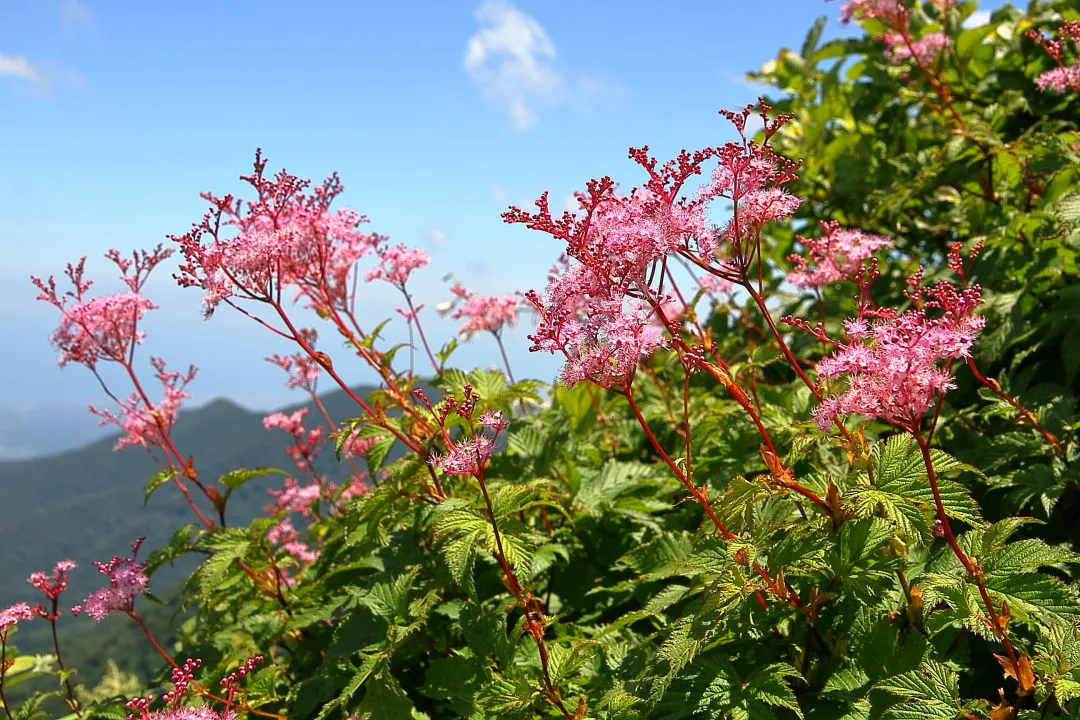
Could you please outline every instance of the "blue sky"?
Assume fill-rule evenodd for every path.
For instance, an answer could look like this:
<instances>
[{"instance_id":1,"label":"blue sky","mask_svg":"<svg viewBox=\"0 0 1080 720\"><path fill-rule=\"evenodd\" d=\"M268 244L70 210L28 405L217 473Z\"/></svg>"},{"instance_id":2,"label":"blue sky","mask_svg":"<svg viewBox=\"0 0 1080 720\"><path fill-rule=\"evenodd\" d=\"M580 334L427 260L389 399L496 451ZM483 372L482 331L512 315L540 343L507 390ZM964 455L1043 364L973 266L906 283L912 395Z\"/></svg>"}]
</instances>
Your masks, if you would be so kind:
<instances>
[{"instance_id":1,"label":"blue sky","mask_svg":"<svg viewBox=\"0 0 1080 720\"><path fill-rule=\"evenodd\" d=\"M205 210L199 191L239 191L257 146L263 147L272 167L319 179L337 169L346 188L342 203L369 215L372 229L432 252L433 264L418 277L417 296L430 307L449 296L441 276L450 272L479 292L492 293L540 286L561 248L549 237L503 224L499 216L508 203L528 204L546 189L558 207L589 178L609 174L631 186L641 179L625 156L628 146L648 143L662 159L682 149L718 144L733 137L717 109L742 107L762 90L743 78L786 46L797 48L816 16L829 16L827 37L839 34L838 3L798 0L751 3L711 0L664 3L475 0L416 3L317 1L307 3L189 0L177 3L128 3L87 0L5 0L0 10L0 308L6 320L0 406L24 408L97 402L101 394L89 373L77 366L58 370L48 339L57 311L36 301L27 275L61 274L64 264L84 255L101 288L114 289L104 251L148 247L188 228ZM291 401L282 373L261 358L287 349L249 321L224 310L207 323L199 315L200 292L179 289L163 271L148 291L161 308L148 320L145 352L164 356L174 367L201 366L191 390L198 403L224 394L252 407L267 408ZM510 334L511 356L518 374L551 377L558 362L528 353L525 326ZM364 296L372 321L390 315L399 303L387 287ZM481 337L457 359L469 366L495 363L495 347ZM454 331L428 314L426 324L437 339ZM321 348L339 360L344 353L329 334ZM370 377L354 366L352 377L361 382Z\"/></svg>"}]
</instances>

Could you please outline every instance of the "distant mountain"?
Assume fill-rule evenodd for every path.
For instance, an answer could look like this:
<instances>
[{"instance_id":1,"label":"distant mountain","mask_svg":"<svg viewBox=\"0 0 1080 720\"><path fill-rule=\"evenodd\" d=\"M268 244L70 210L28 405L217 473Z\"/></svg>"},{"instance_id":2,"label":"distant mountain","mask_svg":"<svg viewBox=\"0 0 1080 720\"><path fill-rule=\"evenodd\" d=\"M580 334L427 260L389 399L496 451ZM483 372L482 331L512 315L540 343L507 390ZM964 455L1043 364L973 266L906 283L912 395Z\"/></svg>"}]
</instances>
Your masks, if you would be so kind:
<instances>
[{"instance_id":1,"label":"distant mountain","mask_svg":"<svg viewBox=\"0 0 1080 720\"><path fill-rule=\"evenodd\" d=\"M71 574L66 603L75 604L100 585L101 577L91 563L127 553L131 541L145 535L147 550L162 545L176 527L196 520L175 486L161 487L143 507L145 484L159 468L140 447L114 452L115 434L81 448L42 458L0 461L0 608L21 600L35 602L37 592L25 583L31 571L49 571L58 559L74 559L80 566ZM251 412L224 398L194 410L180 413L172 435L181 452L193 455L201 477L212 481L232 469L270 465L289 472L296 470L284 449L289 437L279 429L267 431L262 424L263 413ZM227 518L230 525L248 524L272 500L265 490L281 486L281 476L269 476L251 481L230 499ZM322 401L335 422L358 415L360 410L341 390L323 396ZM333 479L345 476L345 469L337 463L331 447L325 447L318 468ZM190 567L162 570L154 577L153 586L162 589L180 580ZM319 414L312 408L307 415L311 427ZM281 409L287 413L305 405L296 405ZM355 388L364 397L372 388ZM211 516L206 500L200 506Z\"/></svg>"},{"instance_id":2,"label":"distant mountain","mask_svg":"<svg viewBox=\"0 0 1080 720\"><path fill-rule=\"evenodd\" d=\"M110 434L109 429L98 426L97 419L89 414L85 405L52 405L32 408L0 406L0 461L26 459L51 455L96 441Z\"/></svg>"}]
</instances>

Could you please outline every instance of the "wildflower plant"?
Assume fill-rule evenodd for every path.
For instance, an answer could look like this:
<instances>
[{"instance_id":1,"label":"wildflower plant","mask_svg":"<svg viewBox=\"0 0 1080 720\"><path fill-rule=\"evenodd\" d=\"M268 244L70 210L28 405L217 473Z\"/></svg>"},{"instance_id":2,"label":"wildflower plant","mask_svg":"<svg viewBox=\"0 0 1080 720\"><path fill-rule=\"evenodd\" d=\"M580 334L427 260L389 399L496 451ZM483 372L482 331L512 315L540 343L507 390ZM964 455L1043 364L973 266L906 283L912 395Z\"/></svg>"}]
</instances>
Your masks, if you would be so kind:
<instances>
[{"instance_id":1,"label":"wildflower plant","mask_svg":"<svg viewBox=\"0 0 1080 720\"><path fill-rule=\"evenodd\" d=\"M1080 590L1075 530L1077 431L1080 128L1075 89L1044 76L1068 60L1044 32L1072 38L1077 13L1063 0L995 10L986 25L973 25L974 2L850 0L839 11L866 34L821 44L822 20L797 54L787 49L753 76L779 94L721 117L736 139L662 160L643 147L629 149L638 177L586 179L572 209L554 213L546 197L504 213L508 233L539 233L551 239L553 266L545 288L482 297L457 284L435 310L461 321L460 339L493 335L504 368L464 370L452 365L458 337L437 345L412 289L432 259L365 227L368 217L334 205L344 192L336 175L317 185L284 171L271 175L261 151L245 180L252 198L205 194L210 210L185 234L170 236L182 259L174 278L203 292L205 314L234 311L293 344L293 354L271 357L313 409L268 415L263 424L286 443L295 469L242 468L213 479L172 434L193 375L150 361L164 398L146 393L138 361L147 276L171 250L108 256L128 290L95 298L81 261L67 269L72 291L60 293L53 279L33 281L62 317L53 338L62 364L119 365L134 395L105 388L116 407L94 411L162 464L146 493L174 484L194 516L163 548L96 564L108 583L78 609L93 618L126 614L157 652L174 688L161 699L80 702L55 642L64 711L80 717L185 718L872 718L1049 718L1080 713ZM0 699L8 718L41 716L43 695L14 709L4 690L32 672L9 643L16 624L38 617L54 624L70 563L30 579L50 605L18 604L0 612ZM138 613L158 567L187 554L200 560L181 596L193 613L167 648ZM501 335L523 309L535 313L531 347L564 360L556 383L514 378ZM381 380L378 390L361 396L319 341L330 331ZM259 482L267 492L266 514L244 527L229 523L229 497L241 485ZM364 316L367 284L388 282L403 298L395 319ZM332 417L318 392L338 388L356 405L354 417ZM410 342L391 346L382 335L387 322L405 323ZM331 443L342 472L330 477L315 464Z\"/></svg>"}]
</instances>

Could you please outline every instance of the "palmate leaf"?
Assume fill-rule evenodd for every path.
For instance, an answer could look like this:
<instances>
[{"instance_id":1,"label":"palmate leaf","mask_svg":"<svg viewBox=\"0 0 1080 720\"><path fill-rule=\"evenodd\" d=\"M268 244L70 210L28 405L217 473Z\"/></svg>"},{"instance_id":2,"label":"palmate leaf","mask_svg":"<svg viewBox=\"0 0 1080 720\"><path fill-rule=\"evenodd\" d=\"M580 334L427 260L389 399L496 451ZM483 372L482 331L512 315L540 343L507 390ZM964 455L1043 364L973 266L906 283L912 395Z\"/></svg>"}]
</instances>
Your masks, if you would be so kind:
<instances>
[{"instance_id":1,"label":"palmate leaf","mask_svg":"<svg viewBox=\"0 0 1080 720\"><path fill-rule=\"evenodd\" d=\"M1014 618L1031 625L1061 623L1074 623L1080 619L1080 604L1066 586L1058 580L1047 575L1031 572L1002 574L988 573L985 580L985 585L995 603L999 605L1002 600L1007 601Z\"/></svg>"},{"instance_id":2,"label":"palmate leaf","mask_svg":"<svg viewBox=\"0 0 1080 720\"><path fill-rule=\"evenodd\" d=\"M590 514L596 514L615 503L623 495L633 490L655 484L657 478L655 470L649 466L637 463L609 461L597 472L587 474L583 477L578 491L573 499L572 504Z\"/></svg>"},{"instance_id":3,"label":"palmate leaf","mask_svg":"<svg viewBox=\"0 0 1080 720\"><path fill-rule=\"evenodd\" d=\"M888 715L903 720L951 720L959 716L961 709L959 694L959 676L943 664L927 658L917 669L881 680L873 687L904 699L889 708Z\"/></svg>"},{"instance_id":4,"label":"palmate leaf","mask_svg":"<svg viewBox=\"0 0 1080 720\"><path fill-rule=\"evenodd\" d=\"M925 508L931 513L936 506L921 453L913 437L907 433L891 436L886 442L875 447L874 452L875 460L874 485L878 491L897 496L904 502ZM940 450L932 449L930 453L946 515L976 527L983 525L979 506L964 487L957 483L943 478L944 474L957 469L962 469L982 475L981 471L956 459ZM902 501L894 501L898 509L902 506Z\"/></svg>"},{"instance_id":5,"label":"palmate leaf","mask_svg":"<svg viewBox=\"0 0 1080 720\"><path fill-rule=\"evenodd\" d=\"M756 668L747 673L737 670L734 663L714 653L697 663L684 680L680 679L663 698L656 708L658 717L678 718L691 716L687 711L692 708L692 716L717 720L732 718L748 720L763 720L776 717L772 708L783 708L799 718L803 718L803 712L789 684L789 679L801 677L794 667L781 661Z\"/></svg>"},{"instance_id":6,"label":"palmate leaf","mask_svg":"<svg viewBox=\"0 0 1080 720\"><path fill-rule=\"evenodd\" d=\"M442 540L442 556L448 567L454 580L472 597L474 588L472 569L475 562L477 545L487 536L489 522L461 500L451 499L440 504L434 526L435 537Z\"/></svg>"},{"instance_id":7,"label":"palmate leaf","mask_svg":"<svg viewBox=\"0 0 1080 720\"><path fill-rule=\"evenodd\" d=\"M897 534L909 542L919 541L928 545L932 538L931 509L924 505L915 503L902 496L867 486L857 486L849 491L845 497L851 502L851 514L858 518L866 518L880 516L893 526Z\"/></svg>"}]
</instances>

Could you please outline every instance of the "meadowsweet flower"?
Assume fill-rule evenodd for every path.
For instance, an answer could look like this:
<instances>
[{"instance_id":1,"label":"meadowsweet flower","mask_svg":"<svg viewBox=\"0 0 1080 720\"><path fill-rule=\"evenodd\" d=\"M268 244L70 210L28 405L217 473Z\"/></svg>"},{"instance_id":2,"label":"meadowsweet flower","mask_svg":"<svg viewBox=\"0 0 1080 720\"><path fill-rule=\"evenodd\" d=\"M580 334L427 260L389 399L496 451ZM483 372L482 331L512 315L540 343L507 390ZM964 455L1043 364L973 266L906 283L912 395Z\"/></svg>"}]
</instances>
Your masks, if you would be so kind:
<instances>
[{"instance_id":1,"label":"meadowsweet flower","mask_svg":"<svg viewBox=\"0 0 1080 720\"><path fill-rule=\"evenodd\" d=\"M113 612L133 613L135 598L146 591L149 581L144 572L146 564L135 560L143 539L141 538L131 545L132 557L122 558L115 556L106 563L96 561L93 563L100 573L107 576L109 585L89 595L82 605L72 609L75 615L84 612L92 618L99 622Z\"/></svg>"},{"instance_id":2,"label":"meadowsweet flower","mask_svg":"<svg viewBox=\"0 0 1080 720\"><path fill-rule=\"evenodd\" d=\"M819 240L798 236L798 240L804 247L804 255L793 254L787 258L795 267L786 277L787 282L799 287L821 287L843 280L855 280L865 263L876 250L893 247L892 241L884 236L866 234L858 230L841 228L837 222L821 222L823 235Z\"/></svg>"},{"instance_id":3,"label":"meadowsweet flower","mask_svg":"<svg viewBox=\"0 0 1080 720\"><path fill-rule=\"evenodd\" d=\"M404 288L412 271L426 266L430 261L430 254L425 251L415 248L410 248L402 244L378 249L379 264L368 270L365 277L368 281L383 280L401 289Z\"/></svg>"},{"instance_id":4,"label":"meadowsweet flower","mask_svg":"<svg viewBox=\"0 0 1080 720\"><path fill-rule=\"evenodd\" d=\"M428 463L441 469L449 475L473 475L479 472L488 462L495 449L495 442L490 438L483 435L476 435L453 443L448 451L442 454L434 453L428 458Z\"/></svg>"},{"instance_id":5,"label":"meadowsweet flower","mask_svg":"<svg viewBox=\"0 0 1080 720\"><path fill-rule=\"evenodd\" d=\"M33 612L28 604L24 602L19 602L0 611L0 639L6 639L8 630L15 625L24 620L31 620L34 616Z\"/></svg>"},{"instance_id":6,"label":"meadowsweet flower","mask_svg":"<svg viewBox=\"0 0 1080 720\"><path fill-rule=\"evenodd\" d=\"M314 392L323 369L315 359L305 352L300 352L292 355L284 356L276 354L267 358L267 361L285 370L288 375L286 384L289 389L301 388L309 392ZM307 328L298 330L308 346L314 348L317 341L318 335L316 330Z\"/></svg>"},{"instance_id":7,"label":"meadowsweet flower","mask_svg":"<svg viewBox=\"0 0 1080 720\"><path fill-rule=\"evenodd\" d=\"M136 251L130 259L122 257L116 249L107 252L105 256L119 268L121 281L128 287L127 291L92 298L87 295L94 282L85 276L85 256L74 264L68 264L65 273L74 289L58 295L55 278L51 276L45 281L32 275L31 280L40 291L36 299L53 304L61 313L61 322L49 339L60 351L59 366L75 362L94 370L99 361L127 363L134 347L143 341L145 334L138 329L138 324L147 312L157 308L141 291L152 270L172 253L159 246L149 251Z\"/></svg>"},{"instance_id":8,"label":"meadowsweet flower","mask_svg":"<svg viewBox=\"0 0 1080 720\"><path fill-rule=\"evenodd\" d=\"M319 556L319 552L313 549L300 539L300 534L293 525L291 518L285 517L267 531L267 540L272 544L280 547L301 564L309 564L315 562Z\"/></svg>"},{"instance_id":9,"label":"meadowsweet flower","mask_svg":"<svg viewBox=\"0 0 1080 720\"><path fill-rule=\"evenodd\" d=\"M114 446L114 451L133 445L164 447L168 433L174 424L182 404L190 395L185 388L195 377L198 368L190 365L187 372L167 371L165 361L152 356L151 363L155 369L155 377L161 384L165 396L156 405L148 403L142 394L135 392L129 398L119 401L120 414L118 415L107 409L100 409L92 405L88 409L100 418L100 425L114 424L123 431Z\"/></svg>"},{"instance_id":10,"label":"meadowsweet flower","mask_svg":"<svg viewBox=\"0 0 1080 720\"><path fill-rule=\"evenodd\" d=\"M76 567L76 563L70 560L58 561L51 574L47 575L43 572L34 572L27 578L30 584L45 594L46 598L51 601L59 597L67 588L68 584L67 573Z\"/></svg>"},{"instance_id":11,"label":"meadowsweet flower","mask_svg":"<svg viewBox=\"0 0 1080 720\"><path fill-rule=\"evenodd\" d=\"M312 464L320 449L320 444L324 441L325 430L321 425L309 430L304 429L303 417L308 413L308 408L301 408L288 415L278 412L263 417L263 424L266 429L279 428L286 431L293 439L293 443L286 448L292 459L299 469L306 472L312 471Z\"/></svg>"},{"instance_id":12,"label":"meadowsweet flower","mask_svg":"<svg viewBox=\"0 0 1080 720\"><path fill-rule=\"evenodd\" d=\"M343 455L353 457L365 458L372 448L386 437L382 435L376 435L365 437L360 437L361 428L357 428L350 433L348 437L343 443L341 447Z\"/></svg>"},{"instance_id":13,"label":"meadowsweet flower","mask_svg":"<svg viewBox=\"0 0 1080 720\"><path fill-rule=\"evenodd\" d=\"M898 65L910 59L923 66L931 64L937 57L941 50L948 45L948 37L943 32L930 32L916 39L912 38L906 34L894 31L890 31L877 38L886 44L885 58L891 63Z\"/></svg>"},{"instance_id":14,"label":"meadowsweet flower","mask_svg":"<svg viewBox=\"0 0 1080 720\"><path fill-rule=\"evenodd\" d=\"M729 282L742 284L759 244L763 224L791 215L801 202L780 186L795 179L798 164L774 154L767 141L761 145L745 138L750 105L738 112L720 111L733 123L743 140L693 152L685 151L661 166L645 147L630 149L630 157L648 173L648 182L624 195L618 194L610 177L590 181L577 197L580 213L567 211L557 218L551 214L547 195L540 196L535 214L512 207L503 218L549 234L566 244L563 258L551 273L544 296L533 289L524 298L539 315L531 350L563 354L567 361L559 379L571 385L586 379L611 387L620 387L629 382L640 361L681 337L667 263L688 260ZM705 218L710 205L720 199L733 203L736 212L723 228L715 228ZM714 158L718 161L711 177L692 197L679 197L690 177L701 173L704 162ZM770 107L762 101L765 138L771 138L791 117L783 114L769 119Z\"/></svg>"},{"instance_id":15,"label":"meadowsweet flower","mask_svg":"<svg viewBox=\"0 0 1080 720\"><path fill-rule=\"evenodd\" d=\"M128 715L127 720L237 720L237 714L231 710L231 692L228 705L220 711L204 706L181 706L182 698L193 679L194 671L201 666L201 659L187 659L181 667L173 669L171 675L175 687L162 697L167 707L156 711L151 711L150 706L154 699L152 695L134 698L128 701L124 706L139 713Z\"/></svg>"},{"instance_id":16,"label":"meadowsweet flower","mask_svg":"<svg viewBox=\"0 0 1080 720\"><path fill-rule=\"evenodd\" d=\"M877 319L855 318L845 322L843 341L828 339L820 327L812 331L820 338L833 344L836 350L818 363L817 370L822 379L847 379L847 389L826 399L812 414L820 427L825 430L841 415L857 413L876 417L910 430L918 427L924 414L932 407L938 395L954 387L953 377L943 365L946 361L967 356L975 339L985 322L984 318L974 314L981 302L981 291L978 285L962 288L941 281L923 290L916 307L900 314L879 308L872 310ZM807 323L794 323L808 329Z\"/></svg>"},{"instance_id":17,"label":"meadowsweet flower","mask_svg":"<svg viewBox=\"0 0 1080 720\"><path fill-rule=\"evenodd\" d=\"M1068 90L1080 93L1080 53L1071 64L1065 64L1064 49L1071 44L1076 50L1080 50L1080 22L1066 21L1058 28L1055 39L1046 40L1041 32L1034 29L1027 30L1026 35L1039 44L1056 63L1057 67L1040 74L1036 82L1038 88L1043 91L1049 90L1061 95Z\"/></svg>"},{"instance_id":18,"label":"meadowsweet flower","mask_svg":"<svg viewBox=\"0 0 1080 720\"><path fill-rule=\"evenodd\" d=\"M888 22L895 22L906 18L909 11L905 6L902 0L849 0L840 9L841 22L849 23L852 18L865 19L879 19Z\"/></svg>"},{"instance_id":19,"label":"meadowsweet flower","mask_svg":"<svg viewBox=\"0 0 1080 720\"><path fill-rule=\"evenodd\" d=\"M336 174L309 192L311 182L283 171L271 178L265 174L267 162L257 150L253 174L241 178L257 192L257 199L246 203L230 195L219 197L206 192L202 197L211 203L210 211L188 233L169 237L179 245L184 261L176 278L180 286L204 289L204 315L209 317L222 302L240 300L278 302L281 290L290 287L317 312L351 311L354 299L355 264L386 240L384 236L360 232L359 227L369 219L349 208L331 212L330 206L343 189ZM225 234L235 230L231 238Z\"/></svg>"},{"instance_id":20,"label":"meadowsweet flower","mask_svg":"<svg viewBox=\"0 0 1080 720\"><path fill-rule=\"evenodd\" d=\"M520 293L509 294L498 296L478 296L468 291L464 286L458 285L451 288L451 292L464 301L461 307L452 312L451 318L456 320L465 319L458 334L467 339L477 332L487 331L498 337L505 325L513 326L516 321L521 299Z\"/></svg>"},{"instance_id":21,"label":"meadowsweet flower","mask_svg":"<svg viewBox=\"0 0 1080 720\"><path fill-rule=\"evenodd\" d=\"M272 514L283 512L289 513L294 512L309 516L312 514L312 509L321 499L324 493L324 486L319 483L312 483L302 487L295 478L284 478L284 488L280 490L270 489L266 492L277 499L275 504L266 509Z\"/></svg>"}]
</instances>

